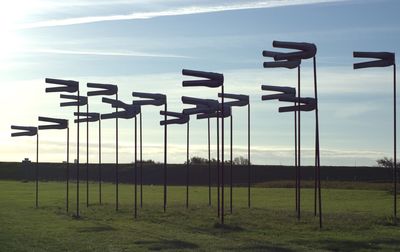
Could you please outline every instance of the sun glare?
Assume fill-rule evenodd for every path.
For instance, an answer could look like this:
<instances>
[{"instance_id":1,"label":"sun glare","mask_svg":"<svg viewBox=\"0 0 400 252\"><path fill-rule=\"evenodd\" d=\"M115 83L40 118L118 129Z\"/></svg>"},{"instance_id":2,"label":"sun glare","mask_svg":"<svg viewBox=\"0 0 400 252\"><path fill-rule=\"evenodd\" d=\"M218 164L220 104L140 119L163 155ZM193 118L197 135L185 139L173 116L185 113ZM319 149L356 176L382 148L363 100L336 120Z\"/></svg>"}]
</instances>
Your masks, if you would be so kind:
<instances>
[{"instance_id":1,"label":"sun glare","mask_svg":"<svg viewBox=\"0 0 400 252\"><path fill-rule=\"evenodd\" d=\"M35 8L34 1L24 0L14 0L12 1L2 1L0 5L0 64L3 65L7 63L6 61L10 59L15 53L22 49L23 39L21 38L21 34L17 31L16 27L20 24L26 21L28 16Z\"/></svg>"}]
</instances>

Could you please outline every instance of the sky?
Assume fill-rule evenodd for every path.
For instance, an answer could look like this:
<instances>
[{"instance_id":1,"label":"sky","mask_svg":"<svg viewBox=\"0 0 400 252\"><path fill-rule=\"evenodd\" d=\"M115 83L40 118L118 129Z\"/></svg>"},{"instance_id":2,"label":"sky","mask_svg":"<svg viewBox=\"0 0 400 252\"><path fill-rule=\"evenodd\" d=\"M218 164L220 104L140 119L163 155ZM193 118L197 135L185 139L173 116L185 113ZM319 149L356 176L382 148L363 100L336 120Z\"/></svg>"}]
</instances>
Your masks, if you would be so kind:
<instances>
[{"instance_id":1,"label":"sky","mask_svg":"<svg viewBox=\"0 0 400 252\"><path fill-rule=\"evenodd\" d=\"M236 0L229 1L143 0L90 1L86 0L58 1L52 0L5 0L0 3L0 80L2 89L0 102L2 115L0 122L0 161L20 161L26 157L35 160L35 137L10 138L10 125L38 126L38 115L70 119L71 136L70 157L76 157L76 126L73 122L73 108L59 108L59 94L45 93L45 77L76 80L80 82L81 94L87 94L86 82L118 84L119 98L127 103L132 101L131 91L165 93L168 100L168 110L179 112L186 107L180 100L181 95L216 99L219 90L202 88L182 88L182 81L189 79L180 73L183 68L223 73L225 78L225 92L250 95L251 107L251 163L292 165L294 161L293 114L278 114L279 101L261 101L261 84L292 86L297 85L297 71L285 69L264 69L262 63L268 59L262 57L262 50L273 50L272 41L277 40L315 43L318 49L317 55L320 128L321 165L373 166L377 158L393 156L393 68L352 70L352 51L388 51L398 54L400 42L400 2L395 0ZM161 107L143 107L143 159L163 160L163 129L159 124ZM47 130L40 132L40 162L61 162L66 160L66 130ZM247 109L242 106L233 109L233 156L247 156ZM183 163L186 158L186 125L170 125L168 129L168 163ZM301 119L302 165L312 165L314 158L314 112L303 112ZM207 121L193 118L190 124L190 156L207 157ZM120 119L120 163L133 162L134 121ZM102 124L102 162L115 162L115 129L113 120L104 120ZM304 60L301 67L302 97L313 97L312 61ZM92 123L89 130L90 162L97 163L98 151L97 123ZM111 108L98 97L90 97L89 101L92 112L108 113ZM86 162L86 126L81 124L81 162ZM212 157L216 156L216 121L212 120ZM226 124L225 156L229 158L229 120Z\"/></svg>"}]
</instances>

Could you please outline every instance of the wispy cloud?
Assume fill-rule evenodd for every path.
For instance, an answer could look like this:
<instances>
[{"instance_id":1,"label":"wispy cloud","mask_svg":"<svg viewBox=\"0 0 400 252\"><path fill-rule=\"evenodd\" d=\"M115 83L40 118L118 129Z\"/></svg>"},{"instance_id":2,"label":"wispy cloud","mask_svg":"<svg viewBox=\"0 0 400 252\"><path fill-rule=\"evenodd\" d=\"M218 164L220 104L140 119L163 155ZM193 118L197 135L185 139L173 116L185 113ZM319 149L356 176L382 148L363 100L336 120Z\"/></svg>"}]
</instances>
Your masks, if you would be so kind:
<instances>
[{"instance_id":1,"label":"wispy cloud","mask_svg":"<svg viewBox=\"0 0 400 252\"><path fill-rule=\"evenodd\" d=\"M191 57L180 55L172 54L152 53L133 51L124 52L124 51L120 52L114 51L90 51L72 50L50 49L27 49L29 50L25 50L25 52L34 53L39 53L58 54L81 55L104 56L112 56L135 57L145 57L168 58L191 58Z\"/></svg>"},{"instance_id":2,"label":"wispy cloud","mask_svg":"<svg viewBox=\"0 0 400 252\"><path fill-rule=\"evenodd\" d=\"M147 19L161 17L185 15L209 13L240 10L253 9L267 8L287 6L313 4L345 1L347 0L268 0L266 1L255 1L239 3L218 5L198 6L177 7L173 9L158 11L140 12L136 12L128 14L112 15L107 15L89 16L69 18L48 20L28 23L17 25L15 29L28 29L46 27L63 26L84 24L109 21L131 20L140 19Z\"/></svg>"}]
</instances>

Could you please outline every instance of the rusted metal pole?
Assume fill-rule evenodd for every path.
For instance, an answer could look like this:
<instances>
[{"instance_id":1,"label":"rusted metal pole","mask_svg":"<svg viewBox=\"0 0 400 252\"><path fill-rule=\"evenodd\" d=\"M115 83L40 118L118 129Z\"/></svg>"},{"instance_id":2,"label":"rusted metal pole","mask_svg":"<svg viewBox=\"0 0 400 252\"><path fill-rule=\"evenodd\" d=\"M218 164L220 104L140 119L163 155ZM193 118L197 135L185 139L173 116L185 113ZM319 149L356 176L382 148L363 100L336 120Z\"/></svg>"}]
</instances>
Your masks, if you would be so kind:
<instances>
[{"instance_id":1,"label":"rusted metal pole","mask_svg":"<svg viewBox=\"0 0 400 252\"><path fill-rule=\"evenodd\" d=\"M251 206L251 169L250 152L250 101L248 104L248 208L252 207Z\"/></svg>"},{"instance_id":2,"label":"rusted metal pole","mask_svg":"<svg viewBox=\"0 0 400 252\"><path fill-rule=\"evenodd\" d=\"M143 206L143 159L142 152L143 154L142 141L142 113L141 111L139 115L140 117L139 133L140 135L139 141L140 147L140 208L144 207Z\"/></svg>"},{"instance_id":3,"label":"rusted metal pole","mask_svg":"<svg viewBox=\"0 0 400 252\"><path fill-rule=\"evenodd\" d=\"M66 212L70 211L69 210L69 126L67 129L67 153L66 176Z\"/></svg>"},{"instance_id":4,"label":"rusted metal pole","mask_svg":"<svg viewBox=\"0 0 400 252\"><path fill-rule=\"evenodd\" d=\"M187 123L187 153L186 170L186 208L190 207L189 206L189 165L190 167L189 163L190 159L189 161L189 120Z\"/></svg>"},{"instance_id":5,"label":"rusted metal pole","mask_svg":"<svg viewBox=\"0 0 400 252\"><path fill-rule=\"evenodd\" d=\"M232 215L233 209L233 173L232 175L233 169L233 142L233 118L231 113L230 118L230 212Z\"/></svg>"},{"instance_id":6,"label":"rusted metal pole","mask_svg":"<svg viewBox=\"0 0 400 252\"><path fill-rule=\"evenodd\" d=\"M79 117L80 111L80 103L79 105L80 97L80 91L78 90L78 94L77 111L77 121L78 119L77 128L77 162L76 166L77 186L77 193L76 202L77 200L76 207L76 217L78 218L80 217L79 210L79 173L80 167L79 162L79 152L80 126L79 120L80 116Z\"/></svg>"},{"instance_id":7,"label":"rusted metal pole","mask_svg":"<svg viewBox=\"0 0 400 252\"><path fill-rule=\"evenodd\" d=\"M322 205L321 196L320 165L320 153L319 132L319 122L318 99L317 84L316 63L316 57L313 57L313 61L314 83L314 87L316 106L315 110L316 132L316 147L315 145L316 154L315 152L316 158L316 165L315 169L316 171L316 175L317 175L315 179L316 183L316 188L314 188L318 190L318 203L319 221L319 225L321 229L322 227ZM316 200L317 202L316 195L316 190L314 191L315 195L315 204L314 209L316 215Z\"/></svg>"},{"instance_id":8,"label":"rusted metal pole","mask_svg":"<svg viewBox=\"0 0 400 252\"><path fill-rule=\"evenodd\" d=\"M137 216L137 160L138 162L137 157L137 114L134 119L134 158L134 217L136 220Z\"/></svg>"},{"instance_id":9,"label":"rusted metal pole","mask_svg":"<svg viewBox=\"0 0 400 252\"><path fill-rule=\"evenodd\" d=\"M167 200L167 124L165 124L164 127L164 212L166 212ZM167 102L165 102L164 109L164 111L168 111L167 108ZM164 118L165 122L167 120L167 116L165 113Z\"/></svg>"},{"instance_id":10,"label":"rusted metal pole","mask_svg":"<svg viewBox=\"0 0 400 252\"><path fill-rule=\"evenodd\" d=\"M36 158L35 175L35 207L37 208L39 207L38 203L39 197L38 186L39 166L39 132L37 132L36 137Z\"/></svg>"},{"instance_id":11,"label":"rusted metal pole","mask_svg":"<svg viewBox=\"0 0 400 252\"><path fill-rule=\"evenodd\" d=\"M119 149L118 144L118 117L116 117L116 159L115 174L116 192L116 211L120 210L119 209L119 202L118 204L119 198L118 184L119 182L119 167L118 154ZM116 100L118 100L118 93L116 93ZM116 107L116 113L118 113L118 107Z\"/></svg>"},{"instance_id":12,"label":"rusted metal pole","mask_svg":"<svg viewBox=\"0 0 400 252\"><path fill-rule=\"evenodd\" d=\"M209 186L208 195L208 205L211 206L211 161L210 144L210 118L207 118L208 126L208 188Z\"/></svg>"}]
</instances>

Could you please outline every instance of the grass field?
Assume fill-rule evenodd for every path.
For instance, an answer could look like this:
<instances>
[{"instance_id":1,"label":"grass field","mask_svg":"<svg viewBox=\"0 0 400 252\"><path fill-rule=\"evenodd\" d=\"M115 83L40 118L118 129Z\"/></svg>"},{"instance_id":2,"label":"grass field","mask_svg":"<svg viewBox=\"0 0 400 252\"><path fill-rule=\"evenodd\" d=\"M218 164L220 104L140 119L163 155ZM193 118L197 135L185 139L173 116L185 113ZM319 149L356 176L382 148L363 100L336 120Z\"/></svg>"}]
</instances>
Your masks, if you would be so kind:
<instances>
[{"instance_id":1,"label":"grass field","mask_svg":"<svg viewBox=\"0 0 400 252\"><path fill-rule=\"evenodd\" d=\"M14 181L0 181L0 251L135 251L158 250L180 251L185 250L212 251L220 250L233 251L350 251L358 250L365 251L387 250L400 251L400 226L392 225L392 195L384 190L328 189L323 190L324 227L319 231L318 218L313 217L313 189L302 189L302 221L296 221L294 208L293 189L283 188L254 188L252 195L252 209L247 208L247 192L245 188L234 188L234 214L226 214L226 226L219 225L216 213L215 191L213 191L213 207L208 207L207 187L194 187L190 189L190 208L185 210L185 187L169 187L167 212L163 214L162 201L162 186L144 186L143 208L139 210L139 219L133 219L133 186L125 184L120 186L120 212L115 212L114 184L105 184L103 188L103 206L98 204L97 184L91 184L90 207L86 208L86 193L82 184L81 199L81 219L73 218L75 206L75 185L71 183L70 212L65 213L65 184L56 182L40 182L40 209L34 209L34 182L25 183ZM226 210L229 205L229 197L227 193Z\"/></svg>"}]
</instances>

